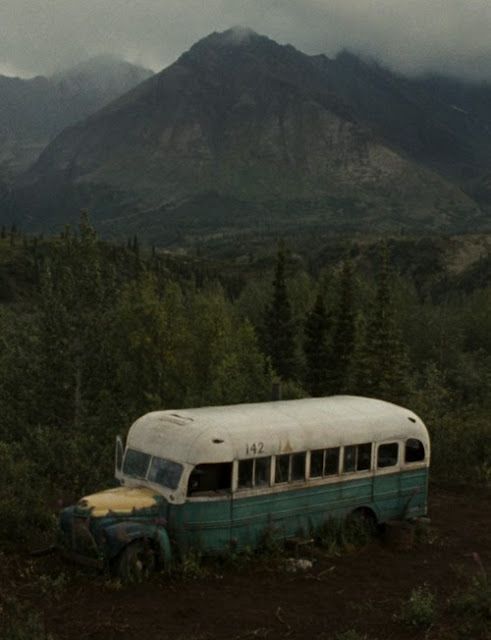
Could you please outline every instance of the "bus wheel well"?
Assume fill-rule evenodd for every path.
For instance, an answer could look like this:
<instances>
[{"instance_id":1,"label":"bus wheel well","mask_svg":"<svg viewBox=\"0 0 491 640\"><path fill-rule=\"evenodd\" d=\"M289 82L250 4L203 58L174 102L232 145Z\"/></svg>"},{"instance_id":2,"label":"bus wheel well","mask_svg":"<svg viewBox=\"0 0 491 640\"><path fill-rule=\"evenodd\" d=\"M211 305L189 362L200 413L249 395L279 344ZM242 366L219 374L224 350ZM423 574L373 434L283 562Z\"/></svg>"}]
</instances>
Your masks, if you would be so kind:
<instances>
[{"instance_id":1,"label":"bus wheel well","mask_svg":"<svg viewBox=\"0 0 491 640\"><path fill-rule=\"evenodd\" d=\"M369 507L358 507L349 513L346 519L348 523L354 523L371 528L376 529L378 525L378 519L374 511Z\"/></svg>"}]
</instances>

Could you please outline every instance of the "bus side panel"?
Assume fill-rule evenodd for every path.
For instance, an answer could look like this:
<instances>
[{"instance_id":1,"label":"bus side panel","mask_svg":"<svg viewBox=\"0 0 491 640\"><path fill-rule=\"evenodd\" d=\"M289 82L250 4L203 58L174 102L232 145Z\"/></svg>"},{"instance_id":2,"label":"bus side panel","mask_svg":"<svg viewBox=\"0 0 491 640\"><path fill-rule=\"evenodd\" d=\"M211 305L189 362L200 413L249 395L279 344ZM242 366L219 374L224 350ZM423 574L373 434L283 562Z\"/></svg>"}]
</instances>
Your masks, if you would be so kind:
<instances>
[{"instance_id":1,"label":"bus side panel","mask_svg":"<svg viewBox=\"0 0 491 640\"><path fill-rule=\"evenodd\" d=\"M428 469L423 468L407 471L403 471L375 476L374 481L374 502L379 513L380 523L392 519L418 517L426 514Z\"/></svg>"},{"instance_id":2,"label":"bus side panel","mask_svg":"<svg viewBox=\"0 0 491 640\"><path fill-rule=\"evenodd\" d=\"M234 497L232 510L233 518L231 535L238 548L258 546L266 533L278 539L300 535L309 535L327 521L344 517L357 507L370 505L372 492L372 476L354 480L300 488L276 493L241 498L240 494Z\"/></svg>"},{"instance_id":3,"label":"bus side panel","mask_svg":"<svg viewBox=\"0 0 491 640\"><path fill-rule=\"evenodd\" d=\"M230 547L231 507L232 498L228 498L221 500L197 501L189 501L182 505L173 505L169 522L169 531L180 552L184 553L191 548L205 552L217 553L227 551Z\"/></svg>"},{"instance_id":4,"label":"bus side panel","mask_svg":"<svg viewBox=\"0 0 491 640\"><path fill-rule=\"evenodd\" d=\"M428 468L421 468L409 471L342 480L319 485L301 486L277 493L267 493L241 497L240 492L231 499L202 501L190 501L183 505L172 506L169 521L169 531L182 553L191 548L211 553L225 552L231 548L240 549L257 547L267 535L280 539L300 535L309 535L329 520L343 518L359 507L372 507L380 523L395 518L420 516L426 514Z\"/></svg>"},{"instance_id":5,"label":"bus side panel","mask_svg":"<svg viewBox=\"0 0 491 640\"><path fill-rule=\"evenodd\" d=\"M390 473L386 473L374 476L373 491L373 498L378 514L379 522L384 522L388 520L401 517L403 506L400 496L401 479L401 475L399 470Z\"/></svg>"},{"instance_id":6,"label":"bus side panel","mask_svg":"<svg viewBox=\"0 0 491 640\"><path fill-rule=\"evenodd\" d=\"M401 474L401 501L403 504L405 518L419 517L427 515L427 503L428 489L429 469L426 467L415 469L414 470L406 471Z\"/></svg>"}]
</instances>

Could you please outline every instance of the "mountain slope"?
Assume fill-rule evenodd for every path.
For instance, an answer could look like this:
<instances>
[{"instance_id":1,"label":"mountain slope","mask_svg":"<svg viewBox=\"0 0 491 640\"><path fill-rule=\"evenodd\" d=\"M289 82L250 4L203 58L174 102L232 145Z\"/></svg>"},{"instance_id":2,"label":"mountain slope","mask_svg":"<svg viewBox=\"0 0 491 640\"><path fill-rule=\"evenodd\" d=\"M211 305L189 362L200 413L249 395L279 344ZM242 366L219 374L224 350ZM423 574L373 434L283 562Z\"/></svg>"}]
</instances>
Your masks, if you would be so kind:
<instances>
[{"instance_id":1,"label":"mountain slope","mask_svg":"<svg viewBox=\"0 0 491 640\"><path fill-rule=\"evenodd\" d=\"M199 234L201 221L214 220L213 230L265 223L319 225L340 229L419 227L429 229L453 229L471 222L480 213L476 203L450 182L410 159L403 146L382 137L368 117L364 120L337 85L328 83L331 72L317 59L248 31L231 30L202 39L172 65L84 121L63 131L48 147L22 181L10 206L10 217L21 218L32 228L54 228L76 218L81 207L88 207L100 227L115 234L137 231L158 240L166 240L170 228L191 227Z\"/></svg>"},{"instance_id":2,"label":"mountain slope","mask_svg":"<svg viewBox=\"0 0 491 640\"><path fill-rule=\"evenodd\" d=\"M125 93L151 75L150 71L110 56L99 56L49 78L39 77L28 80L0 76L0 164L11 169L14 173L24 169L36 159L42 149L64 128L93 113L114 99Z\"/></svg>"},{"instance_id":3,"label":"mountain slope","mask_svg":"<svg viewBox=\"0 0 491 640\"><path fill-rule=\"evenodd\" d=\"M328 87L350 105L357 117L385 140L417 161L437 170L444 175L463 183L491 168L491 85L482 84L477 85L454 79L435 76L408 78L390 71L373 62L363 60L347 52L342 52L334 61L322 56L317 56L317 64L325 72Z\"/></svg>"}]
</instances>

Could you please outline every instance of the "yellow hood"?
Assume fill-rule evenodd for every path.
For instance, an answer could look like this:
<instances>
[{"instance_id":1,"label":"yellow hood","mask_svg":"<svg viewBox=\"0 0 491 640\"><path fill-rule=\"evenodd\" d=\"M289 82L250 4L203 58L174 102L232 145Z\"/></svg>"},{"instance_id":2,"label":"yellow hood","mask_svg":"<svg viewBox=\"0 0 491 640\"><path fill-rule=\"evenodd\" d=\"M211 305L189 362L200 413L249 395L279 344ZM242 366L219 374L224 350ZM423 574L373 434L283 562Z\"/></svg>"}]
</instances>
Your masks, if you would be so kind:
<instances>
[{"instance_id":1,"label":"yellow hood","mask_svg":"<svg viewBox=\"0 0 491 640\"><path fill-rule=\"evenodd\" d=\"M118 487L116 488L107 490L84 497L79 501L77 506L90 509L93 516L98 517L105 516L111 511L119 513L131 513L134 508L138 510L155 506L156 502L155 497L155 492L148 488L140 487L136 488Z\"/></svg>"}]
</instances>

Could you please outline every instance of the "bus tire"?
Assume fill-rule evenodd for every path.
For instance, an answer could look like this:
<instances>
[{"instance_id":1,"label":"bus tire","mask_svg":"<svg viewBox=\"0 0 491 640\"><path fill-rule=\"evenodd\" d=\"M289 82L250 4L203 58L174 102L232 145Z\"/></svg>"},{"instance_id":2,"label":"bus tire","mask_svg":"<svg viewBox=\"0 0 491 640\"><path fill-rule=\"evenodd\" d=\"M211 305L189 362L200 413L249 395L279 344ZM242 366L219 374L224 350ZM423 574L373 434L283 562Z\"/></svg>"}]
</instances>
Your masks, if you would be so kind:
<instances>
[{"instance_id":1,"label":"bus tire","mask_svg":"<svg viewBox=\"0 0 491 640\"><path fill-rule=\"evenodd\" d=\"M138 583L143 582L149 578L156 570L157 566L157 561L155 551L148 540L143 539L132 542L122 550L117 559L116 568L116 572L119 578L125 583Z\"/></svg>"},{"instance_id":2,"label":"bus tire","mask_svg":"<svg viewBox=\"0 0 491 640\"><path fill-rule=\"evenodd\" d=\"M361 534L365 533L368 537L373 537L377 531L378 527L378 522L375 513L370 508L364 507L353 510L346 518L346 525L354 531L358 530Z\"/></svg>"}]
</instances>

